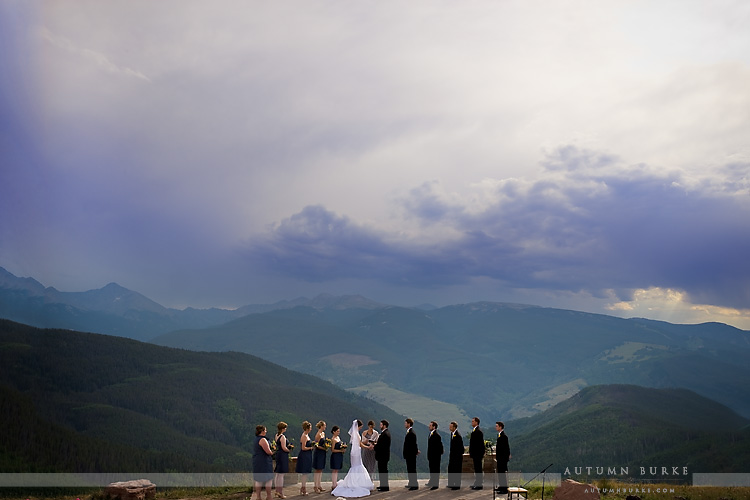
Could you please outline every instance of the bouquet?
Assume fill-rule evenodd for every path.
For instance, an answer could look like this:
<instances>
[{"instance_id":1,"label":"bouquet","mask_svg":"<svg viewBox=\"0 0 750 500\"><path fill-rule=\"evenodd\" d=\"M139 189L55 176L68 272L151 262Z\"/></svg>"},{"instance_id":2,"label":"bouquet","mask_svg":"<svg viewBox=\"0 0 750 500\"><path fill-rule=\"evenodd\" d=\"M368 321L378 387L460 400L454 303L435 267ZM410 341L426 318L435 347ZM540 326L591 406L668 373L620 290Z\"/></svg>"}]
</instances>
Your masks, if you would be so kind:
<instances>
[{"instance_id":1,"label":"bouquet","mask_svg":"<svg viewBox=\"0 0 750 500\"><path fill-rule=\"evenodd\" d=\"M287 448L291 451L295 446L293 442L291 440L287 439L287 445L286 443Z\"/></svg>"},{"instance_id":2,"label":"bouquet","mask_svg":"<svg viewBox=\"0 0 750 500\"><path fill-rule=\"evenodd\" d=\"M326 438L324 442L324 448L327 450L331 448L332 444L332 442L330 438Z\"/></svg>"}]
</instances>

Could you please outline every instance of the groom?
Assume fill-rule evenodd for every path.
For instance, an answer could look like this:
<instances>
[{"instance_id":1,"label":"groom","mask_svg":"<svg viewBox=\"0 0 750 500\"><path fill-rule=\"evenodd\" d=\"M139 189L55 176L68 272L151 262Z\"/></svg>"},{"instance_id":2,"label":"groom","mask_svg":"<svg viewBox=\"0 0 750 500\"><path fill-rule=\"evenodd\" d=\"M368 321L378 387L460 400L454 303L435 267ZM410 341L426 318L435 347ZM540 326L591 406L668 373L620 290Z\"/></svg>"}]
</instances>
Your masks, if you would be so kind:
<instances>
[{"instance_id":1,"label":"groom","mask_svg":"<svg viewBox=\"0 0 750 500\"><path fill-rule=\"evenodd\" d=\"M389 491L388 474L388 462L390 457L391 435L388 429L389 423L387 420L381 420L380 427L381 433L374 446L375 456L378 466L379 479L380 483L377 491Z\"/></svg>"}]
</instances>

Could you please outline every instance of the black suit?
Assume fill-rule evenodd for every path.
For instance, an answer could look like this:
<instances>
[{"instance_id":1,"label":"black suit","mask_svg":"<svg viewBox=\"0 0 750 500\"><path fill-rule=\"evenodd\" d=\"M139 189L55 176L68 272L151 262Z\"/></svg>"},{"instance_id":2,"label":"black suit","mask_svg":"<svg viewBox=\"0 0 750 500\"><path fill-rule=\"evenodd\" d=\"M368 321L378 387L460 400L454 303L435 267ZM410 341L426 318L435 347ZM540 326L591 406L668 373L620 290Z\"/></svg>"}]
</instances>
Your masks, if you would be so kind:
<instances>
[{"instance_id":1,"label":"black suit","mask_svg":"<svg viewBox=\"0 0 750 500\"><path fill-rule=\"evenodd\" d=\"M478 487L482 486L483 481L482 478L483 471L482 464L485 451L485 447L483 435L481 430L478 426L470 433L469 454L473 460L475 477L473 486Z\"/></svg>"},{"instance_id":2,"label":"black suit","mask_svg":"<svg viewBox=\"0 0 750 500\"><path fill-rule=\"evenodd\" d=\"M498 435L496 446L496 455L498 479L498 493L507 493L507 477L505 473L508 471L508 464L510 457L510 450L508 437L502 430Z\"/></svg>"},{"instance_id":3,"label":"black suit","mask_svg":"<svg viewBox=\"0 0 750 500\"><path fill-rule=\"evenodd\" d=\"M456 431L451 434L450 441L448 473L448 487L460 487L461 483L461 477L464 449L463 439L457 429Z\"/></svg>"},{"instance_id":4,"label":"black suit","mask_svg":"<svg viewBox=\"0 0 750 500\"><path fill-rule=\"evenodd\" d=\"M444 450L441 437L437 430L433 430L430 434L428 440L427 455L430 475L430 479L427 485L437 487L439 484L439 478L441 457L444 452Z\"/></svg>"},{"instance_id":5,"label":"black suit","mask_svg":"<svg viewBox=\"0 0 750 500\"><path fill-rule=\"evenodd\" d=\"M380 488L389 488L388 475L388 462L390 458L391 436L390 432L386 427L379 436L374 448L376 461L378 465L379 479L379 484Z\"/></svg>"},{"instance_id":6,"label":"black suit","mask_svg":"<svg viewBox=\"0 0 750 500\"><path fill-rule=\"evenodd\" d=\"M412 428L409 428L406 432L402 455L406 462L408 480L409 478L408 487L418 487L417 479L416 462L417 456L419 452L417 438Z\"/></svg>"}]
</instances>

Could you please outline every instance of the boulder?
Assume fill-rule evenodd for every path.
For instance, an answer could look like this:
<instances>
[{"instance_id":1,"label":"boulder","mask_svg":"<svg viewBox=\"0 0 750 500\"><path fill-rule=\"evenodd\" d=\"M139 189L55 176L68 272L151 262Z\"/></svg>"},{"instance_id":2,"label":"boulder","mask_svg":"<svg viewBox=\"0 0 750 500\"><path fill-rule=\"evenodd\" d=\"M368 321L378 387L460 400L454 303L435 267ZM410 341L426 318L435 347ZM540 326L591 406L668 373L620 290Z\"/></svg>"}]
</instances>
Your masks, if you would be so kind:
<instances>
[{"instance_id":1,"label":"boulder","mask_svg":"<svg viewBox=\"0 0 750 500\"><path fill-rule=\"evenodd\" d=\"M599 489L596 486L589 484L580 483L570 479L567 479L562 482L560 486L555 489L553 500L591 500L600 499Z\"/></svg>"},{"instance_id":2,"label":"boulder","mask_svg":"<svg viewBox=\"0 0 750 500\"><path fill-rule=\"evenodd\" d=\"M135 480L111 483L105 488L105 494L111 498L118 498L121 500L143 500L155 497L156 487L152 482L146 479Z\"/></svg>"}]
</instances>

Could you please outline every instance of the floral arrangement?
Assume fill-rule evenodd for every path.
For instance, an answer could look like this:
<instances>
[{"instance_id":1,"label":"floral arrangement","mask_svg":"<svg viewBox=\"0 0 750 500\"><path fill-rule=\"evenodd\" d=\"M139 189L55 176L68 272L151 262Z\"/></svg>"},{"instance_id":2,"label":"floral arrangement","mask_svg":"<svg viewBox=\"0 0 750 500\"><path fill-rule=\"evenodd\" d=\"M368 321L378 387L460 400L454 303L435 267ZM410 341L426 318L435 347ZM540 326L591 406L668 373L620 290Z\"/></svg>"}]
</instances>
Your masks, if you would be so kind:
<instances>
[{"instance_id":1,"label":"floral arrangement","mask_svg":"<svg viewBox=\"0 0 750 500\"><path fill-rule=\"evenodd\" d=\"M494 443L490 440L484 440L485 452L486 454L490 454L494 453L495 443Z\"/></svg>"},{"instance_id":2,"label":"floral arrangement","mask_svg":"<svg viewBox=\"0 0 750 500\"><path fill-rule=\"evenodd\" d=\"M331 448L332 444L332 442L330 438L326 438L324 442L324 448L327 450Z\"/></svg>"}]
</instances>

